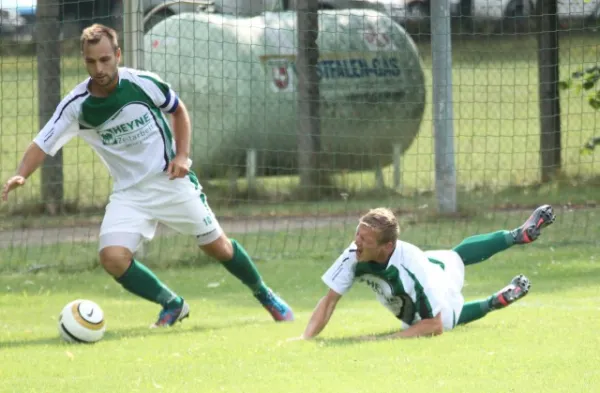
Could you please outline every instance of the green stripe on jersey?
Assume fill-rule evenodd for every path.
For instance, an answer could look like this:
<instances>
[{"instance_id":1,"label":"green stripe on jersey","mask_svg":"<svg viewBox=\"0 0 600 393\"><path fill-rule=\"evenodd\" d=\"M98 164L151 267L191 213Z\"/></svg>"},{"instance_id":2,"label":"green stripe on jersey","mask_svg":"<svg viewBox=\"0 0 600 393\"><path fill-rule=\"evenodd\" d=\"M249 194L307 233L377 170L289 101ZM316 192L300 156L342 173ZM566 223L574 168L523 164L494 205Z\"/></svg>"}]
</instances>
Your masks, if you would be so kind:
<instances>
[{"instance_id":1,"label":"green stripe on jersey","mask_svg":"<svg viewBox=\"0 0 600 393\"><path fill-rule=\"evenodd\" d=\"M374 290L379 295L380 301L393 311L396 317L408 325L412 324L415 318L415 305L410 296L405 290L398 268L393 265L389 265L373 262L367 262L365 263L357 263L355 270L355 275L359 280L364 282ZM400 308L394 306L388 307L392 304L401 305ZM377 281L382 281L386 284L384 284ZM389 292L385 289L389 288Z\"/></svg>"},{"instance_id":2,"label":"green stripe on jersey","mask_svg":"<svg viewBox=\"0 0 600 393\"><path fill-rule=\"evenodd\" d=\"M193 170L189 170L188 175L188 177L192 183L195 187L197 190L199 187L199 181L194 171ZM205 197L203 193L201 196L202 202L206 205Z\"/></svg>"},{"instance_id":3,"label":"green stripe on jersey","mask_svg":"<svg viewBox=\"0 0 600 393\"><path fill-rule=\"evenodd\" d=\"M400 278L398 269L392 265L388 267L386 265L374 262L368 262L364 263L356 263L355 276L358 277L368 274L378 277L382 279L389 284L393 292L393 294L397 296L405 293L405 291Z\"/></svg>"},{"instance_id":4,"label":"green stripe on jersey","mask_svg":"<svg viewBox=\"0 0 600 393\"><path fill-rule=\"evenodd\" d=\"M79 123L96 130L107 144L113 143L119 135L123 135L138 127L142 127L146 124L154 123L155 130L161 133L164 144L164 159L168 162L172 160L175 154L173 135L170 125L163 113L140 86L127 79L122 78L114 93L105 98L89 96L82 104ZM130 112L120 123L119 116L131 109L130 105L136 105L147 108L147 112L140 108L135 110L140 112L136 119L132 119ZM157 86L161 87L160 82L156 81ZM148 76L147 79L155 80Z\"/></svg>"},{"instance_id":5,"label":"green stripe on jersey","mask_svg":"<svg viewBox=\"0 0 600 393\"><path fill-rule=\"evenodd\" d=\"M158 119L159 125L165 141L165 150L170 162L175 157L174 142L170 126L163 113L159 108L153 108L152 111L157 119Z\"/></svg>"},{"instance_id":6,"label":"green stripe on jersey","mask_svg":"<svg viewBox=\"0 0 600 393\"><path fill-rule=\"evenodd\" d=\"M105 98L90 96L82 103L80 119L83 123L94 128L99 128L109 120L116 119L126 106L136 103L144 105L150 108L154 108L156 106L141 87L126 79L121 79L116 91L112 94Z\"/></svg>"},{"instance_id":7,"label":"green stripe on jersey","mask_svg":"<svg viewBox=\"0 0 600 393\"><path fill-rule=\"evenodd\" d=\"M442 262L436 259L429 257L428 258L429 262L430 262L439 266L443 269L441 270L445 270L445 264Z\"/></svg>"},{"instance_id":8,"label":"green stripe on jersey","mask_svg":"<svg viewBox=\"0 0 600 393\"><path fill-rule=\"evenodd\" d=\"M414 284L416 295L416 301L417 311L422 319L433 318L432 308L422 285L414 274L409 270L405 267L403 267L406 272L411 278L414 282Z\"/></svg>"}]
</instances>

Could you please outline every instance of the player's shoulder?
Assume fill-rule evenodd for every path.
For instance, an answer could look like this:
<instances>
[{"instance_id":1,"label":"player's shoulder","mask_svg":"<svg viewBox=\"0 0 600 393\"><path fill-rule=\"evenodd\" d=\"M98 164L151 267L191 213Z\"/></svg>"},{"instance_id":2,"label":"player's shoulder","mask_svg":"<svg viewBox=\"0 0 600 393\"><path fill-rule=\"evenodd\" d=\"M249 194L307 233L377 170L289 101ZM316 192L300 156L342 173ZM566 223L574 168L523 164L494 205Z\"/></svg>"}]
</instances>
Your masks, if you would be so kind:
<instances>
[{"instance_id":1,"label":"player's shoulder","mask_svg":"<svg viewBox=\"0 0 600 393\"><path fill-rule=\"evenodd\" d=\"M356 251L357 247L355 243L353 241L349 246L345 248L338 258L340 260L344 262L348 262L352 263L356 262Z\"/></svg>"},{"instance_id":2,"label":"player's shoulder","mask_svg":"<svg viewBox=\"0 0 600 393\"><path fill-rule=\"evenodd\" d=\"M119 76L124 79L136 81L152 80L164 83L164 82L160 76L154 72L127 67L119 67Z\"/></svg>"},{"instance_id":3,"label":"player's shoulder","mask_svg":"<svg viewBox=\"0 0 600 393\"><path fill-rule=\"evenodd\" d=\"M336 276L342 271L354 272L354 269L357 262L356 253L356 245L353 243L343 250L332 264L326 274L332 274Z\"/></svg>"},{"instance_id":4,"label":"player's shoulder","mask_svg":"<svg viewBox=\"0 0 600 393\"><path fill-rule=\"evenodd\" d=\"M405 241L397 240L396 248L395 257L399 259L404 263L409 263L415 261L419 261L427 259L425 252L417 246L411 243Z\"/></svg>"},{"instance_id":5,"label":"player's shoulder","mask_svg":"<svg viewBox=\"0 0 600 393\"><path fill-rule=\"evenodd\" d=\"M90 78L88 78L78 84L68 92L65 98L70 97L80 97L82 98L87 96L90 94L88 89L88 85L90 80Z\"/></svg>"},{"instance_id":6,"label":"player's shoulder","mask_svg":"<svg viewBox=\"0 0 600 393\"><path fill-rule=\"evenodd\" d=\"M90 96L88 88L89 78L84 81L78 84L65 95L62 99L62 104L58 107L62 112L67 108L75 108L81 105L81 104L86 98Z\"/></svg>"},{"instance_id":7,"label":"player's shoulder","mask_svg":"<svg viewBox=\"0 0 600 393\"><path fill-rule=\"evenodd\" d=\"M350 255L354 255L355 257L356 253L357 247L354 241L352 241L344 251L345 254Z\"/></svg>"}]
</instances>

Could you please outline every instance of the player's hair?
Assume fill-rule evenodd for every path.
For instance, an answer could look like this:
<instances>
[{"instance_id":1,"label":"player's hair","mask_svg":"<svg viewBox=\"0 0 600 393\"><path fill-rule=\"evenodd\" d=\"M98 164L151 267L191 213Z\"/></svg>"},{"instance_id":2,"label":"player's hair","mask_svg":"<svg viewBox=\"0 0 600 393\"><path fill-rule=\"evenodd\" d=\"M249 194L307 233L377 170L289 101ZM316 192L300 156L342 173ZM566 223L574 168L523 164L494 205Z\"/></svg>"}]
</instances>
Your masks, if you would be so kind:
<instances>
[{"instance_id":1,"label":"player's hair","mask_svg":"<svg viewBox=\"0 0 600 393\"><path fill-rule=\"evenodd\" d=\"M378 244L384 244L390 242L395 243L399 237L400 231L398 222L393 212L388 208L378 208L372 209L360 218L359 225L364 225L377 231L378 233Z\"/></svg>"},{"instance_id":2,"label":"player's hair","mask_svg":"<svg viewBox=\"0 0 600 393\"><path fill-rule=\"evenodd\" d=\"M116 52L119 47L118 40L118 33L113 29L104 25L100 24L93 24L83 30L80 38L80 42L81 50L83 51L84 46L86 43L93 44L97 44L103 37L107 37L111 43L114 51Z\"/></svg>"}]
</instances>

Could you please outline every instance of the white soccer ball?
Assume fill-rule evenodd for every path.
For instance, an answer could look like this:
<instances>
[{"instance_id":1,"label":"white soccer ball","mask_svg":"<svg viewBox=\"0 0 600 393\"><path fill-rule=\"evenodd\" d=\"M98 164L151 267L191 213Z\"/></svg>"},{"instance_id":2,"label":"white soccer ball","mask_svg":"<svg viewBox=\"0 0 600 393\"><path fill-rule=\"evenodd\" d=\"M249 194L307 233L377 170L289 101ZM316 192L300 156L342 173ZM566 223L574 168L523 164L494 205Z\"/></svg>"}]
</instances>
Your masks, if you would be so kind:
<instances>
[{"instance_id":1,"label":"white soccer ball","mask_svg":"<svg viewBox=\"0 0 600 393\"><path fill-rule=\"evenodd\" d=\"M58 321L58 327L61 337L66 341L70 343L91 343L99 341L103 338L106 327L103 310L97 304L92 301L83 299L77 299L67 304L60 313Z\"/></svg>"}]
</instances>

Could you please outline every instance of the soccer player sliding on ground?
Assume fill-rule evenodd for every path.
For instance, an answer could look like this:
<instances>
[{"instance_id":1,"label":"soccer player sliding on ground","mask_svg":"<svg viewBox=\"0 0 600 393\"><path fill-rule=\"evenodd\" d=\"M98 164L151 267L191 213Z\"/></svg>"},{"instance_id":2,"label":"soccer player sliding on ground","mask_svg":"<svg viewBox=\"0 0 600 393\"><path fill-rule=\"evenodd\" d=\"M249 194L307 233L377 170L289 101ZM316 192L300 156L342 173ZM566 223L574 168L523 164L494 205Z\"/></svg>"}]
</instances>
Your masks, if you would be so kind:
<instances>
[{"instance_id":1,"label":"soccer player sliding on ground","mask_svg":"<svg viewBox=\"0 0 600 393\"><path fill-rule=\"evenodd\" d=\"M310 339L316 337L327 325L341 297L349 291L354 282L364 282L372 288L378 300L401 321L403 330L382 338L403 338L438 335L457 326L478 320L492 311L504 308L525 296L530 291L530 281L523 275L518 275L505 287L485 299L465 303L462 293L466 266L484 261L492 256L513 246L531 243L539 237L542 229L554 222L555 216L550 205L545 205L537 208L523 225L511 231L505 230L468 237L451 250L424 251L409 243L399 240L399 225L392 211L384 208L373 209L360 218L354 240L321 278L330 289L318 303L302 336L295 339ZM366 336L361 339L374 340L376 336Z\"/></svg>"}]
</instances>

